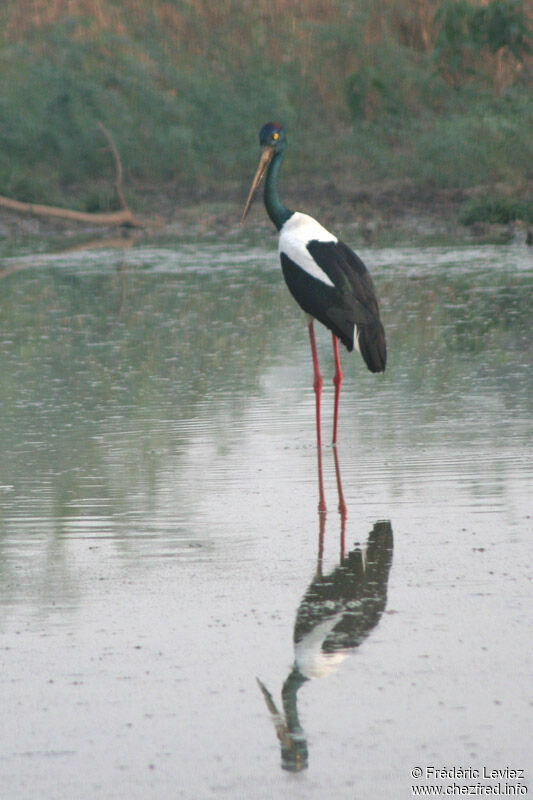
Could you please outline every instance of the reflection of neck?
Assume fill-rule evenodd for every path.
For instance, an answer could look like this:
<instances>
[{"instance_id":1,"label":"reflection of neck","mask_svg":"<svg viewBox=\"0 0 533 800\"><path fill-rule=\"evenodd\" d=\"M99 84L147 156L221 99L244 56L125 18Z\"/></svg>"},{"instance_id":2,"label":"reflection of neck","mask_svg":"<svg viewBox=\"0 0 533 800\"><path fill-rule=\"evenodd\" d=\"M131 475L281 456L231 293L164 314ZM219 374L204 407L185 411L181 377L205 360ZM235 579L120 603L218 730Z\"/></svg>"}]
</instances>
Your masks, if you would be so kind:
<instances>
[{"instance_id":1,"label":"reflection of neck","mask_svg":"<svg viewBox=\"0 0 533 800\"><path fill-rule=\"evenodd\" d=\"M265 207L270 218L279 232L283 225L293 213L285 207L279 198L278 189L278 178L280 169L284 154L283 151L275 154L269 166L266 177L264 192L264 199Z\"/></svg>"},{"instance_id":2,"label":"reflection of neck","mask_svg":"<svg viewBox=\"0 0 533 800\"><path fill-rule=\"evenodd\" d=\"M297 707L297 692L301 685L308 680L299 670L297 666L295 666L285 681L282 688L282 701L288 730L290 734L299 733L303 733L302 729L299 722Z\"/></svg>"}]
</instances>

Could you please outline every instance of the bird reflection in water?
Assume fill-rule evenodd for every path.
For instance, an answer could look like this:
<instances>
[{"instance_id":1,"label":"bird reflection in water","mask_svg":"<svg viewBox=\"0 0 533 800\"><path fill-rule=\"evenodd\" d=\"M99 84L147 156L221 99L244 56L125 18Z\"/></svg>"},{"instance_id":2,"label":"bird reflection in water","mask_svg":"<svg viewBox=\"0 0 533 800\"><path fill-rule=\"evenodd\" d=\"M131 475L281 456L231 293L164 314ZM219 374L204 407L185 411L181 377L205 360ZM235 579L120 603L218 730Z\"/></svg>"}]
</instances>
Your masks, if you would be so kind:
<instances>
[{"instance_id":1,"label":"bird reflection in water","mask_svg":"<svg viewBox=\"0 0 533 800\"><path fill-rule=\"evenodd\" d=\"M343 542L345 515L341 515L341 552L340 563L330 574L324 575L322 569L322 557L325 517L320 513L319 546L317 571L298 608L293 635L295 659L293 667L283 685L281 693L283 712L278 710L270 693L262 682L258 682L273 720L281 746L282 768L291 771L300 771L308 767L308 748L305 734L299 722L297 706L297 693L301 686L310 679L326 676L336 669L348 654L360 645L378 623L386 606L388 579L392 561L393 545L392 527L389 521L376 522L364 547L358 545L345 556Z\"/></svg>"}]
</instances>

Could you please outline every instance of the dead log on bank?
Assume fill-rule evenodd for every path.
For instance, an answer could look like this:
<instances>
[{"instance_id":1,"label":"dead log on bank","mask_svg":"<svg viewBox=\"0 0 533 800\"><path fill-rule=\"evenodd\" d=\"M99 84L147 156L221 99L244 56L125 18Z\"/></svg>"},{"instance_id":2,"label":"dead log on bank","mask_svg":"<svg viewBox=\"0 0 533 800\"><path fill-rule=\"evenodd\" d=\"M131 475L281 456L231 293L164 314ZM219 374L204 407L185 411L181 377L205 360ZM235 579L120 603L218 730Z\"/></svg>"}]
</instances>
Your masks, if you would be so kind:
<instances>
[{"instance_id":1,"label":"dead log on bank","mask_svg":"<svg viewBox=\"0 0 533 800\"><path fill-rule=\"evenodd\" d=\"M0 196L0 207L19 213L78 222L102 225L113 226L142 227L141 223L135 218L129 209L124 209L114 212L93 213L77 211L69 209L39 204L27 203Z\"/></svg>"},{"instance_id":2,"label":"dead log on bank","mask_svg":"<svg viewBox=\"0 0 533 800\"><path fill-rule=\"evenodd\" d=\"M0 195L0 207L16 213L83 223L107 226L119 226L139 228L143 227L142 223L133 215L125 199L122 189L122 177L123 173L121 160L115 144L111 136L102 123L97 122L107 140L114 157L116 170L115 189L122 208L116 211L108 212L85 212L59 207L40 204L22 202Z\"/></svg>"}]
</instances>

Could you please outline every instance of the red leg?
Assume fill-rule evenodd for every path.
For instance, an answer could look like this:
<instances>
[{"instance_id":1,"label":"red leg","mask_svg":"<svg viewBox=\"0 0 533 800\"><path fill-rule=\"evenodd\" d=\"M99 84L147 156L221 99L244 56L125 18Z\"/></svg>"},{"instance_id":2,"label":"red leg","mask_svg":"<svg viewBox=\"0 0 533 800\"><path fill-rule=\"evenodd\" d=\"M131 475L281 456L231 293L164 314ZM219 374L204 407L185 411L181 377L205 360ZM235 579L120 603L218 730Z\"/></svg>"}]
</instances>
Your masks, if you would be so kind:
<instances>
[{"instance_id":1,"label":"red leg","mask_svg":"<svg viewBox=\"0 0 533 800\"><path fill-rule=\"evenodd\" d=\"M318 549L317 565L316 574L317 577L322 577L323 558L324 548L324 540L326 520L326 513L319 513L319 526Z\"/></svg>"},{"instance_id":2,"label":"red leg","mask_svg":"<svg viewBox=\"0 0 533 800\"><path fill-rule=\"evenodd\" d=\"M343 377L340 361L338 338L333 334L333 345L335 361L335 372L334 381L335 389L334 412L333 439L333 444L336 445L337 441L338 416L339 412L340 391Z\"/></svg>"},{"instance_id":3,"label":"red leg","mask_svg":"<svg viewBox=\"0 0 533 800\"><path fill-rule=\"evenodd\" d=\"M344 537L345 523L347 515L347 508L343 492L337 448L333 447L338 494L339 502L338 508L341 518L341 557L344 558Z\"/></svg>"},{"instance_id":4,"label":"red leg","mask_svg":"<svg viewBox=\"0 0 533 800\"><path fill-rule=\"evenodd\" d=\"M345 557L345 536L346 520L346 516L342 514L341 519L340 544L340 563L343 564Z\"/></svg>"},{"instance_id":5,"label":"red leg","mask_svg":"<svg viewBox=\"0 0 533 800\"><path fill-rule=\"evenodd\" d=\"M318 507L319 515L325 517L327 509L325 498L324 484L323 480L322 459L322 450L320 445L317 445L318 478L319 492L319 502Z\"/></svg>"},{"instance_id":6,"label":"red leg","mask_svg":"<svg viewBox=\"0 0 533 800\"><path fill-rule=\"evenodd\" d=\"M321 423L320 419L321 403L322 377L320 371L315 339L313 324L313 319L309 324L309 332L312 352L314 375L314 381L313 386L316 397L316 416L317 444L320 449L321 447Z\"/></svg>"},{"instance_id":7,"label":"red leg","mask_svg":"<svg viewBox=\"0 0 533 800\"><path fill-rule=\"evenodd\" d=\"M311 345L314 374L314 381L313 385L316 397L316 420L317 442L318 471L319 485L319 512L326 512L325 496L323 483L322 462L321 437L321 401L322 379L320 371L313 325L313 319L309 324L309 332Z\"/></svg>"}]
</instances>

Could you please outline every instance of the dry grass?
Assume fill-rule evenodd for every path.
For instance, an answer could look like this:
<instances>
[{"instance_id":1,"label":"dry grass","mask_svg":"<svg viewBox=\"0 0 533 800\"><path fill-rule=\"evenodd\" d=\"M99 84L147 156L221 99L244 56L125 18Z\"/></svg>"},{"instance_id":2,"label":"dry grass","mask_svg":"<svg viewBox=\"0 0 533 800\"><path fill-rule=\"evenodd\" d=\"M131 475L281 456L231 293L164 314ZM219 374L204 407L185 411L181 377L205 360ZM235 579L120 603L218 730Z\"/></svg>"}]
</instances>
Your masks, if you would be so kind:
<instances>
[{"instance_id":1,"label":"dry grass","mask_svg":"<svg viewBox=\"0 0 533 800\"><path fill-rule=\"evenodd\" d=\"M0 193L26 200L50 202L50 187L75 192L102 169L96 120L101 119L116 138L130 182L176 185L179 191L242 178L256 141L256 129L268 118L278 118L301 137L287 162L285 175L305 173L317 157L325 175L356 175L360 181L388 178L466 186L486 175L489 180L530 180L531 146L527 131L533 112L526 76L532 72L531 53L521 62L506 48L474 54L450 85L435 49L440 29L435 12L450 0L259 0L5 0L0 3L0 44L4 62L0 80L0 111L12 124L0 129ZM533 0L524 0L524 9L533 17ZM496 0L471 0L474 7Z\"/></svg>"}]
</instances>

